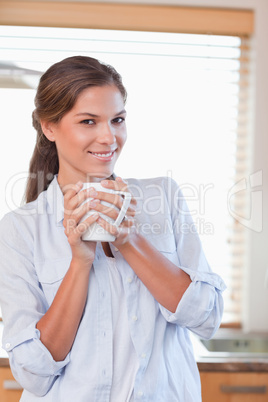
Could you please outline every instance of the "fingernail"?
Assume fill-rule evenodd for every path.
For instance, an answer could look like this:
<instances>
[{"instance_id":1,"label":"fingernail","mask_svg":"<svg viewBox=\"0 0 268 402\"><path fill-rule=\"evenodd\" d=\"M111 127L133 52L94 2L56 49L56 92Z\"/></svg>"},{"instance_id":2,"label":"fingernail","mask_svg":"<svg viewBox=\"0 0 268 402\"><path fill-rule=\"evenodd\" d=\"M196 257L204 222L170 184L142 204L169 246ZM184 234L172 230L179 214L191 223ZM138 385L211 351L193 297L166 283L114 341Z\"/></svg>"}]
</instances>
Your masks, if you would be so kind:
<instances>
[{"instance_id":1,"label":"fingernail","mask_svg":"<svg viewBox=\"0 0 268 402\"><path fill-rule=\"evenodd\" d=\"M101 184L105 186L106 184L106 187L109 183L109 181L108 180L104 180L100 182L102 183Z\"/></svg>"},{"instance_id":2,"label":"fingernail","mask_svg":"<svg viewBox=\"0 0 268 402\"><path fill-rule=\"evenodd\" d=\"M101 200L93 200L91 201L90 202L90 206L94 207L101 202L99 201Z\"/></svg>"},{"instance_id":3,"label":"fingernail","mask_svg":"<svg viewBox=\"0 0 268 402\"><path fill-rule=\"evenodd\" d=\"M93 188L89 188L88 190L88 194L90 194L92 196L97 196L97 193L95 189Z\"/></svg>"}]
</instances>

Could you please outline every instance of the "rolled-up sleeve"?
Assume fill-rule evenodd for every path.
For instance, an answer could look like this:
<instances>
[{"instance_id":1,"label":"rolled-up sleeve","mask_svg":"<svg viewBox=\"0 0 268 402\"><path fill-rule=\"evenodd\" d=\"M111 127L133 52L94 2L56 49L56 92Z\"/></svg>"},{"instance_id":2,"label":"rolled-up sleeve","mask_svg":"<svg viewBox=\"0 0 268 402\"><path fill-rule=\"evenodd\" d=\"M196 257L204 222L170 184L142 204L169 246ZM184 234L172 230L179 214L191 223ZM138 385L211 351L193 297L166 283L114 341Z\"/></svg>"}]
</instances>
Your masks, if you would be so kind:
<instances>
[{"instance_id":1,"label":"rolled-up sleeve","mask_svg":"<svg viewBox=\"0 0 268 402\"><path fill-rule=\"evenodd\" d=\"M195 275L184 267L184 271L188 272L192 281L177 306L175 313L172 313L161 306L162 313L168 322L176 324L189 329L196 334L205 339L211 338L219 327L222 318L223 310L223 303L222 292L225 288L225 285L218 275L214 274Z\"/></svg>"},{"instance_id":2,"label":"rolled-up sleeve","mask_svg":"<svg viewBox=\"0 0 268 402\"><path fill-rule=\"evenodd\" d=\"M0 222L0 253L1 257L0 268L0 302L2 310L4 324L3 343L3 348L8 352L11 368L14 376L21 386L37 396L43 396L48 392L54 382L61 374L69 361L69 355L62 362L56 362L48 350L40 340L40 333L36 328L36 324L49 308L35 271L32 252L34 248L33 241L33 236L28 224L22 219L14 219L10 213Z\"/></svg>"},{"instance_id":3,"label":"rolled-up sleeve","mask_svg":"<svg viewBox=\"0 0 268 402\"><path fill-rule=\"evenodd\" d=\"M56 362L50 353L40 340L40 332L33 326L30 327L23 330L17 335L3 340L3 347L8 352L10 363L14 376L17 380L24 388L38 396L42 396L46 394L56 379L61 374L69 360L69 356L68 354L64 361Z\"/></svg>"},{"instance_id":4,"label":"rolled-up sleeve","mask_svg":"<svg viewBox=\"0 0 268 402\"><path fill-rule=\"evenodd\" d=\"M213 273L206 259L201 243L186 202L181 191L176 183L172 180L172 188L171 197L169 200L170 212L172 217L173 227L173 231L176 243L176 258L178 266L189 275L192 281L177 306L175 313L170 312L162 306L160 306L161 311L167 321L187 328L198 335L204 338L208 338L212 337L218 328L221 322L224 306L222 294L226 287L225 283L219 275Z\"/></svg>"}]
</instances>

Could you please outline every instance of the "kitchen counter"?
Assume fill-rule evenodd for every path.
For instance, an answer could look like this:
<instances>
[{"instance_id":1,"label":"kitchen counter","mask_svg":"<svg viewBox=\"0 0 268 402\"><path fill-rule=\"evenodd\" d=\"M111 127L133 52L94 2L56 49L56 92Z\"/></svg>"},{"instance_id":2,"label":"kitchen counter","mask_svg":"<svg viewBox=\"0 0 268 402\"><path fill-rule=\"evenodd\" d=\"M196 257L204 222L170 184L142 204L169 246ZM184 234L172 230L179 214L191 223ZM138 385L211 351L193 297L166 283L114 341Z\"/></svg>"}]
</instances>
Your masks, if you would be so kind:
<instances>
[{"instance_id":1,"label":"kitchen counter","mask_svg":"<svg viewBox=\"0 0 268 402\"><path fill-rule=\"evenodd\" d=\"M196 361L199 369L199 371L203 371L220 372L224 371L229 372L268 372L268 360L266 359L255 361L257 360L251 361L246 361L245 359L241 359L240 361L236 358L231 359L231 358L214 359L210 358L201 358L197 357ZM0 353L0 367L9 367L9 360L6 353Z\"/></svg>"},{"instance_id":2,"label":"kitchen counter","mask_svg":"<svg viewBox=\"0 0 268 402\"><path fill-rule=\"evenodd\" d=\"M204 371L219 372L268 372L268 359L261 359L249 361L245 359L231 358L226 358L217 359L209 358L202 358L196 359L198 367L200 372Z\"/></svg>"}]
</instances>

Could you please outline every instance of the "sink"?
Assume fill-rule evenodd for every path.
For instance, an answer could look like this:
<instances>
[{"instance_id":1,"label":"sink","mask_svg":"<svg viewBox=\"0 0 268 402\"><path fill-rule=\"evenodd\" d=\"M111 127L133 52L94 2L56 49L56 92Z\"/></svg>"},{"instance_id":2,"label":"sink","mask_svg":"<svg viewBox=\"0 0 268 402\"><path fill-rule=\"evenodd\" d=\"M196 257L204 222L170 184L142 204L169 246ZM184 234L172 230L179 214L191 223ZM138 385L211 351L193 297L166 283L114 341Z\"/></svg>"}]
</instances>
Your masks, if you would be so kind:
<instances>
[{"instance_id":1,"label":"sink","mask_svg":"<svg viewBox=\"0 0 268 402\"><path fill-rule=\"evenodd\" d=\"M268 354L268 339L246 337L246 338L237 337L232 339L220 338L208 340L201 340L202 344L211 352L219 352L240 353L253 353Z\"/></svg>"},{"instance_id":2,"label":"sink","mask_svg":"<svg viewBox=\"0 0 268 402\"><path fill-rule=\"evenodd\" d=\"M212 339L206 340L199 338L194 341L195 349L197 351L197 355L201 357L212 357L219 358L223 357L246 358L255 358L268 359L268 334L257 334L249 333L251 334L244 333L240 330L236 330L220 329Z\"/></svg>"}]
</instances>

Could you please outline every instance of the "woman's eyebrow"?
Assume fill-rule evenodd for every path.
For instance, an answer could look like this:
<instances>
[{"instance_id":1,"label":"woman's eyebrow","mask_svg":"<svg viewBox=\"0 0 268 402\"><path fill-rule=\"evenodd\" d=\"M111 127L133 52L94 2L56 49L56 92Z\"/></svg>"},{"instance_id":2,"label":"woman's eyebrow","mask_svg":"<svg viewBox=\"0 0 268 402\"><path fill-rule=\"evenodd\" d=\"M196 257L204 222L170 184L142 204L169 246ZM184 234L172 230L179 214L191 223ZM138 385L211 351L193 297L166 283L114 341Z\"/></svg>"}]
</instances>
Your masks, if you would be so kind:
<instances>
[{"instance_id":1,"label":"woman's eyebrow","mask_svg":"<svg viewBox=\"0 0 268 402\"><path fill-rule=\"evenodd\" d=\"M88 116L96 118L100 117L101 116L92 113L86 112L82 112L75 115L76 116ZM118 113L115 114L115 116L118 116L122 114L126 114L126 110L124 109Z\"/></svg>"},{"instance_id":2,"label":"woman's eyebrow","mask_svg":"<svg viewBox=\"0 0 268 402\"><path fill-rule=\"evenodd\" d=\"M127 113L125 109L123 109L123 110L116 114L116 116L123 114L126 114Z\"/></svg>"},{"instance_id":3,"label":"woman's eyebrow","mask_svg":"<svg viewBox=\"0 0 268 402\"><path fill-rule=\"evenodd\" d=\"M81 115L86 116L84 115L94 117L98 117L100 116L87 112L82 112L75 115L76 116L83 116Z\"/></svg>"}]
</instances>

